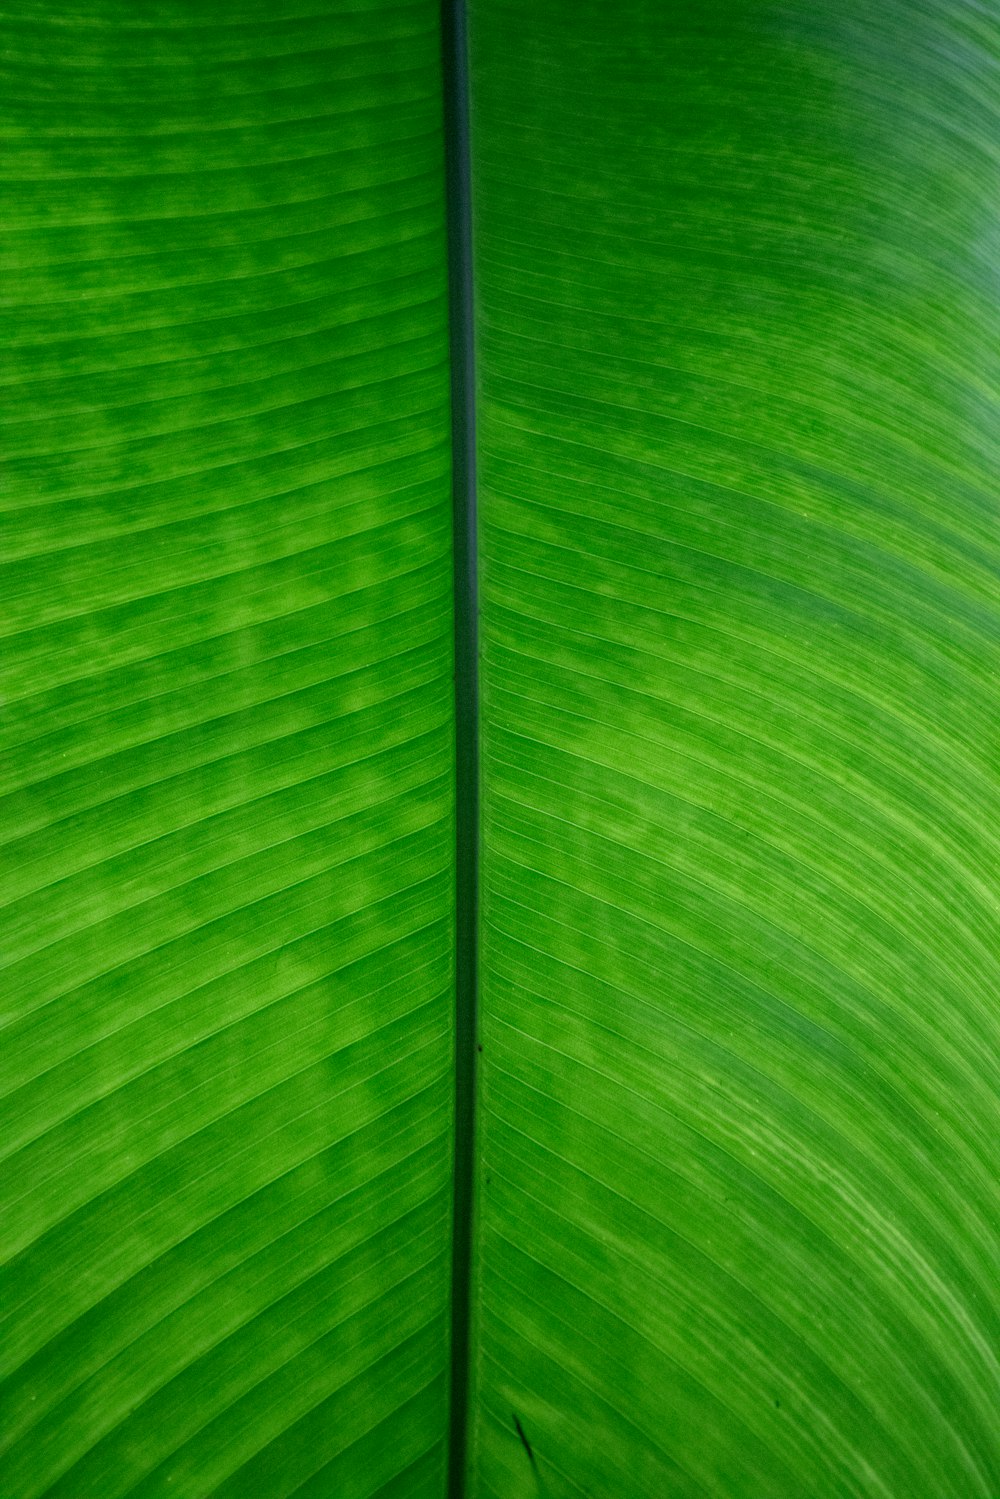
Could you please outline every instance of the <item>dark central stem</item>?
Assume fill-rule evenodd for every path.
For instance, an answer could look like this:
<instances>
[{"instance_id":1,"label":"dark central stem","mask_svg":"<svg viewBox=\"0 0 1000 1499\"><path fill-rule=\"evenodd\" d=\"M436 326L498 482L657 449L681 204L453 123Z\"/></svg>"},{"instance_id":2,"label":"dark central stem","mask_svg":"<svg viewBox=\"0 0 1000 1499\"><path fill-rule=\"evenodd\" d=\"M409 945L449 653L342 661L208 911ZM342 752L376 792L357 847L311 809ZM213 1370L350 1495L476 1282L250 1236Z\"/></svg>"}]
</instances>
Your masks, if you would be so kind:
<instances>
[{"instance_id":1,"label":"dark central stem","mask_svg":"<svg viewBox=\"0 0 1000 1499\"><path fill-rule=\"evenodd\" d=\"M470 1366L470 1328L478 967L479 759L478 686L478 596L477 592L473 306L467 35L464 0L443 0L442 22L445 111L453 461L456 775L456 982L454 1169L451 1323L451 1376L448 1499L461 1499L465 1492Z\"/></svg>"}]
</instances>

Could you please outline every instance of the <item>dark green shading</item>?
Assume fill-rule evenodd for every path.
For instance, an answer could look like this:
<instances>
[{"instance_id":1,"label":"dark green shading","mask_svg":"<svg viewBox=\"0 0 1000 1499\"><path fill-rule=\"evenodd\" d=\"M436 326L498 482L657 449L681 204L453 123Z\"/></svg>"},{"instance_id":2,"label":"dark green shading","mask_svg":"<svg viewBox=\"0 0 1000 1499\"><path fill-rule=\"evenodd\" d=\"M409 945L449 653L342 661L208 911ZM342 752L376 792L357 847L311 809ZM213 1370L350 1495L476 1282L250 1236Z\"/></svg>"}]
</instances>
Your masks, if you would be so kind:
<instances>
[{"instance_id":1,"label":"dark green shading","mask_svg":"<svg viewBox=\"0 0 1000 1499\"><path fill-rule=\"evenodd\" d=\"M455 600L456 896L455 1116L451 1326L450 1424L448 1484L449 1499L460 1499L465 1492L470 1354L470 1318L479 962L478 949L479 793L478 604L472 236L467 39L464 0L442 0L446 142L452 394L453 529Z\"/></svg>"}]
</instances>

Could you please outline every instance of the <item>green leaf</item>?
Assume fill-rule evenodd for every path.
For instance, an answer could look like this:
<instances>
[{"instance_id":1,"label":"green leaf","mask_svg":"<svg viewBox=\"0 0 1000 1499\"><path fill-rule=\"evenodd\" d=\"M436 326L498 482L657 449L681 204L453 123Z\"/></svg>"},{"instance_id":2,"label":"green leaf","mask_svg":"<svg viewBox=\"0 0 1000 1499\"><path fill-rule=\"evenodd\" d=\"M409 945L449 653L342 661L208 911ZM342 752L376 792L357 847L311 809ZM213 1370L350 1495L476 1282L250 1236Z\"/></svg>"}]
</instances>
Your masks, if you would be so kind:
<instances>
[{"instance_id":1,"label":"green leaf","mask_svg":"<svg viewBox=\"0 0 1000 1499\"><path fill-rule=\"evenodd\" d=\"M451 519L442 121L437 8L429 2L314 5L81 4L19 4L3 23L6 205L2 783L3 871L2 1227L3 1399L0 1495L14 1499L214 1494L261 1499L440 1493L445 1453L451 1173L453 846Z\"/></svg>"},{"instance_id":2,"label":"green leaf","mask_svg":"<svg viewBox=\"0 0 1000 1499\"><path fill-rule=\"evenodd\" d=\"M475 0L472 6L484 710L483 990L474 1492L485 1495L971 1498L1000 1495L998 980L1000 537L998 530L998 21L992 10L956 4L776 4Z\"/></svg>"},{"instance_id":3,"label":"green leaf","mask_svg":"<svg viewBox=\"0 0 1000 1499\"><path fill-rule=\"evenodd\" d=\"M18 1L3 19L3 558L0 564L0 968L0 1499L579 1499L996 1499L1000 1492L1000 1057L999 414L998 17L958 0L711 1L471 0L471 96L465 96L462 0L353 1ZM476 834L475 557L467 553L479 465L483 826ZM475 1079L475 880L482 882L477 1134L466 1133ZM468 1472L462 1387L471 1363ZM471 107L471 215L464 155Z\"/></svg>"}]
</instances>

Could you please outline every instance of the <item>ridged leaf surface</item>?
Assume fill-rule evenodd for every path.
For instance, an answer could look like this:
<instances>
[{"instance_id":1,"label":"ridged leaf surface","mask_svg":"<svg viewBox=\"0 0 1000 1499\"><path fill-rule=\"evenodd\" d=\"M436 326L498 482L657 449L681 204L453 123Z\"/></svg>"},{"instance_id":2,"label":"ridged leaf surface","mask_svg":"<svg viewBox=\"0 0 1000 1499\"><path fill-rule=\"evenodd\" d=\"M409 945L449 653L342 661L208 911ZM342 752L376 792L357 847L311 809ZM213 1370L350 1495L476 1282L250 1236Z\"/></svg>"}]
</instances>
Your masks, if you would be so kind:
<instances>
[{"instance_id":1,"label":"ridged leaf surface","mask_svg":"<svg viewBox=\"0 0 1000 1499\"><path fill-rule=\"evenodd\" d=\"M485 1499L996 1499L1000 1491L1000 940L1000 552L995 479L1000 466L1000 14L964 2L472 0L472 112L483 704L482 954L469 1490ZM438 7L426 0L17 3L1 18L4 127L2 545L0 564L0 967L0 1499L417 1499L445 1491L455 943L453 619L443 114Z\"/></svg>"},{"instance_id":2,"label":"ridged leaf surface","mask_svg":"<svg viewBox=\"0 0 1000 1499\"><path fill-rule=\"evenodd\" d=\"M408 3L26 3L2 19L4 390L2 635L3 1036L0 1066L2 1392L0 1492L6 1499L184 1496L337 1499L441 1493L446 1415L453 955L450 463L439 17L431 0Z\"/></svg>"},{"instance_id":3,"label":"ridged leaf surface","mask_svg":"<svg viewBox=\"0 0 1000 1499\"><path fill-rule=\"evenodd\" d=\"M484 653L483 993L474 1488L479 1496L723 1496L727 1499L990 1499L1000 1493L1000 1281L998 911L1000 588L997 252L1000 248L1000 30L993 6L918 4L473 0L473 153L479 310L479 454Z\"/></svg>"}]
</instances>

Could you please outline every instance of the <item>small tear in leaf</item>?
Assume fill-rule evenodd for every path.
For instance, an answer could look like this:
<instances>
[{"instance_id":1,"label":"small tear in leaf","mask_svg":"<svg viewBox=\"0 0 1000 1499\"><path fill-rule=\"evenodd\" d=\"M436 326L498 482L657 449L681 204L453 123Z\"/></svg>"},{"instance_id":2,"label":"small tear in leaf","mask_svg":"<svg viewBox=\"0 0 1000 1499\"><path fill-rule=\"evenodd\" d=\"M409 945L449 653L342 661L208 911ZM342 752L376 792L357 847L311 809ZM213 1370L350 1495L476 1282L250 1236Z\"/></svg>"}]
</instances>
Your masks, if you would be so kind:
<instances>
[{"instance_id":1,"label":"small tear in leaf","mask_svg":"<svg viewBox=\"0 0 1000 1499\"><path fill-rule=\"evenodd\" d=\"M526 1452L532 1467L537 1469L537 1465L531 1445L526 1436L522 1426L516 1413L512 1412L513 1422L518 1436Z\"/></svg>"}]
</instances>

